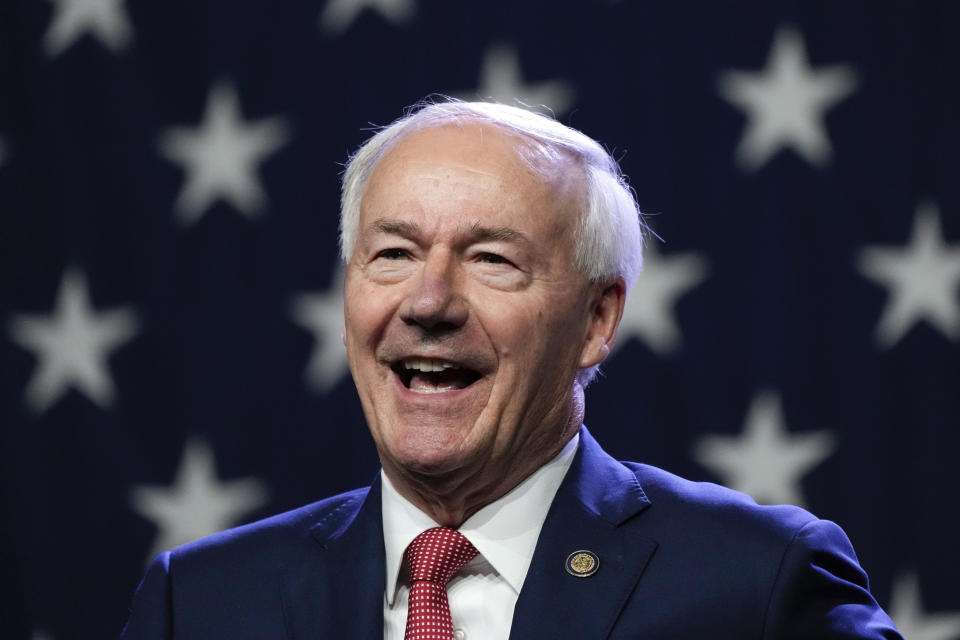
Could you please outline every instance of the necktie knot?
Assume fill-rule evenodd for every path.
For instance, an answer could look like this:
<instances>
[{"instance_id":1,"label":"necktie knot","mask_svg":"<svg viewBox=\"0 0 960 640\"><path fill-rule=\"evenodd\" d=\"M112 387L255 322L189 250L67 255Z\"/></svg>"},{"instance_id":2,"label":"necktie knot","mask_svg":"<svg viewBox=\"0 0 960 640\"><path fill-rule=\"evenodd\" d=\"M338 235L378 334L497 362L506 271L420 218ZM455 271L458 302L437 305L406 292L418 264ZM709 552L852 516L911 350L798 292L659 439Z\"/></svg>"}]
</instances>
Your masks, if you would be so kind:
<instances>
[{"instance_id":1,"label":"necktie knot","mask_svg":"<svg viewBox=\"0 0 960 640\"><path fill-rule=\"evenodd\" d=\"M410 568L411 582L426 581L443 586L472 559L478 554L477 549L457 530L444 527L436 527L419 534L406 550L406 558Z\"/></svg>"}]
</instances>

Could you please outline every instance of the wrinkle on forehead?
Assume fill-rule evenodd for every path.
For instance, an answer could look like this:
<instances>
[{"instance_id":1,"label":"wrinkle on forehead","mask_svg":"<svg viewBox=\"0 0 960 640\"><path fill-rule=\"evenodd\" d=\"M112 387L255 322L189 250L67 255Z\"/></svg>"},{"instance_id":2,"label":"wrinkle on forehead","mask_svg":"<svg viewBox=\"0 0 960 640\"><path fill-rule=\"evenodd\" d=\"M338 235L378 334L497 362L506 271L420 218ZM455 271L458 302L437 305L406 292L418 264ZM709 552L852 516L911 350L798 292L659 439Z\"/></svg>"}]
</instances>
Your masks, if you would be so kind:
<instances>
[{"instance_id":1,"label":"wrinkle on forehead","mask_svg":"<svg viewBox=\"0 0 960 640\"><path fill-rule=\"evenodd\" d=\"M532 244L530 238L522 232L506 226L489 227L484 225L479 221L472 222L462 222L458 224L458 233L473 242L494 241L521 244ZM426 230L418 223L405 220L398 220L381 218L374 221L370 226L374 232L389 235L395 235L407 238L415 239L426 235Z\"/></svg>"},{"instance_id":2,"label":"wrinkle on forehead","mask_svg":"<svg viewBox=\"0 0 960 640\"><path fill-rule=\"evenodd\" d=\"M368 226L377 217L395 218L398 205L409 214L418 216L427 211L456 210L469 219L474 211L473 204L499 202L501 206L494 208L506 216L497 221L486 218L483 227L512 227L511 216L522 212L525 217L540 217L551 234L566 236L565 247L575 243L575 231L586 208L586 177L574 155L487 123L471 122L460 125L447 123L422 128L405 136L379 159L360 205ZM460 185L441 202L431 202L433 189L443 183ZM433 228L433 224L423 220L421 229ZM402 187L420 183L424 188ZM418 194L410 200L399 202L412 194Z\"/></svg>"}]
</instances>

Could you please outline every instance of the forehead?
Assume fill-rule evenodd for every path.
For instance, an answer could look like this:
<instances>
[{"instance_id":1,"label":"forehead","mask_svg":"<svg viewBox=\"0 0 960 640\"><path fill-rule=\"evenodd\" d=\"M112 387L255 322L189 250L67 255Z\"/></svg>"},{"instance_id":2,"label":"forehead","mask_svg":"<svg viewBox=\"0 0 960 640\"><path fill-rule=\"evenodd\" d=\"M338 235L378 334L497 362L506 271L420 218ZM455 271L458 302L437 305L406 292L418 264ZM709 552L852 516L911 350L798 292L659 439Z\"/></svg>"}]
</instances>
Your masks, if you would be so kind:
<instances>
[{"instance_id":1,"label":"forehead","mask_svg":"<svg viewBox=\"0 0 960 640\"><path fill-rule=\"evenodd\" d=\"M505 217L520 215L546 217L566 227L580 209L584 193L582 172L573 157L488 123L435 124L405 136L386 151L374 167L361 203L361 217L368 224L371 212L393 215L414 212L428 206L434 214L448 209L466 215L478 209L488 214L497 211Z\"/></svg>"}]
</instances>

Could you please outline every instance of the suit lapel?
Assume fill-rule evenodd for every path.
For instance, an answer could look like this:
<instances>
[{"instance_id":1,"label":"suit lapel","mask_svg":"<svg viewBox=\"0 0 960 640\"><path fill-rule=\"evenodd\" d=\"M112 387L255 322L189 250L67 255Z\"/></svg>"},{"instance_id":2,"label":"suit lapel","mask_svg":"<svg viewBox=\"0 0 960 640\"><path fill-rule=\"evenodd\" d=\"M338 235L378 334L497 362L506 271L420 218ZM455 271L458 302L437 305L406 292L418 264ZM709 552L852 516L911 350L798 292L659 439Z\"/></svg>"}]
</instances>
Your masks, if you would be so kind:
<instances>
[{"instance_id":1,"label":"suit lapel","mask_svg":"<svg viewBox=\"0 0 960 640\"><path fill-rule=\"evenodd\" d=\"M309 549L300 565L288 568L282 586L285 618L287 622L289 638L299 640L327 637L358 638L383 638L383 593L385 581L385 568L379 476L366 494L353 494L327 513L311 530L307 542Z\"/></svg>"},{"instance_id":2,"label":"suit lapel","mask_svg":"<svg viewBox=\"0 0 960 640\"><path fill-rule=\"evenodd\" d=\"M579 450L551 506L514 612L511 638L525 640L562 637L607 638L653 552L657 542L640 536L633 518L650 504L633 473L607 455L582 427ZM385 566L379 477L367 493L348 494L319 521L305 538L305 552L285 571L281 586L289 639L298 640L321 637L382 638ZM586 549L599 556L599 570L591 576L581 578L568 574L564 563L571 552Z\"/></svg>"},{"instance_id":3,"label":"suit lapel","mask_svg":"<svg viewBox=\"0 0 960 640\"><path fill-rule=\"evenodd\" d=\"M606 638L627 601L656 546L656 541L641 537L631 519L650 504L633 473L607 455L585 429L581 428L578 453L551 506L514 612L510 638L527 640L535 638ZM599 569L590 577L576 577L567 572L566 561L571 553L580 550L592 551L599 559Z\"/></svg>"}]
</instances>

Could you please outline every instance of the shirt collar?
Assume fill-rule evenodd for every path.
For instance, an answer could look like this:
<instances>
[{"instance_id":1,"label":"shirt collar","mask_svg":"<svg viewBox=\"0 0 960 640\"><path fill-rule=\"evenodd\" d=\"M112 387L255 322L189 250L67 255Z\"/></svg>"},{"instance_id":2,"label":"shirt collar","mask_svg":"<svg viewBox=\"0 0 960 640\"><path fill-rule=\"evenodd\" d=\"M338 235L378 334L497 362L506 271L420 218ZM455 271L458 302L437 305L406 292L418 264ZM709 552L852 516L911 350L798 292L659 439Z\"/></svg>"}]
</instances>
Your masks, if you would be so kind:
<instances>
[{"instance_id":1,"label":"shirt collar","mask_svg":"<svg viewBox=\"0 0 960 640\"><path fill-rule=\"evenodd\" d=\"M459 530L477 549L482 557L503 577L518 594L525 579L542 526L554 496L571 464L579 442L579 433L575 435L556 456L499 499L483 507L462 524ZM426 530L440 525L399 494L390 481L386 473L381 472L382 494L382 512L386 567L386 597L388 605L393 606L405 550L417 535Z\"/></svg>"}]
</instances>

